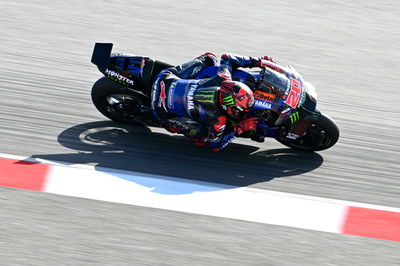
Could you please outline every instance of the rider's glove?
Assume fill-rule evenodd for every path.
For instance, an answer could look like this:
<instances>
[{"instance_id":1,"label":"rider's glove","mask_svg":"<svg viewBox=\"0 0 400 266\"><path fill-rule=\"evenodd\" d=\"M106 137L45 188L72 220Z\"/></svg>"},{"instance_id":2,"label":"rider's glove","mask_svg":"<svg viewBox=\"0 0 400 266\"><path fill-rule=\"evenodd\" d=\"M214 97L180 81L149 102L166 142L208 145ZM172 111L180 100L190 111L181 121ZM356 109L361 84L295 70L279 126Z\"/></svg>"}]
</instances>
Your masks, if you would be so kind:
<instances>
[{"instance_id":1,"label":"rider's glove","mask_svg":"<svg viewBox=\"0 0 400 266\"><path fill-rule=\"evenodd\" d=\"M263 56L263 57L256 58L254 59L254 63L256 67L264 67L266 66L268 61L271 62L275 63L271 57L267 56Z\"/></svg>"},{"instance_id":2,"label":"rider's glove","mask_svg":"<svg viewBox=\"0 0 400 266\"><path fill-rule=\"evenodd\" d=\"M259 59L261 59L269 61L275 63L275 62L271 57L267 56L264 56Z\"/></svg>"},{"instance_id":3,"label":"rider's glove","mask_svg":"<svg viewBox=\"0 0 400 266\"><path fill-rule=\"evenodd\" d=\"M258 118L254 117L250 118L248 118L240 122L234 127L234 131L236 135L236 136L240 136L243 132L252 130L256 129L258 122Z\"/></svg>"}]
</instances>

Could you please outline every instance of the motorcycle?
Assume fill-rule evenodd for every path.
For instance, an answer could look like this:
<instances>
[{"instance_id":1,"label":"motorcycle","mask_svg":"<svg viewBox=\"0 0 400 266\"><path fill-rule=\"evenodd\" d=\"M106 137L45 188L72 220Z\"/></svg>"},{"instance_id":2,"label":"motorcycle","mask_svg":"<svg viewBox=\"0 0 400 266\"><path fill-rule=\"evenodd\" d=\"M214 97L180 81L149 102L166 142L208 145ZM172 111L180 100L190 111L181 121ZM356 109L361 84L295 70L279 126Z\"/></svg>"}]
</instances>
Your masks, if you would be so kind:
<instances>
[{"instance_id":1,"label":"motorcycle","mask_svg":"<svg viewBox=\"0 0 400 266\"><path fill-rule=\"evenodd\" d=\"M339 138L339 130L334 120L317 109L317 94L315 88L308 82L290 65L284 67L270 61L264 61L265 66L256 70L235 69L232 73L232 79L246 84L253 90L255 98L255 104L249 116L258 117L257 129L242 134L240 138L248 138L254 141L263 142L266 137L275 139L282 144L294 149L313 151L325 150L333 146ZM159 122L153 115L151 108L151 90L153 82L161 71L174 66L148 57L122 53L111 53L113 45L112 43L96 43L92 55L91 62L96 65L103 76L94 83L91 93L92 100L95 106L103 115L112 120L124 123L141 123L152 126L161 126ZM217 74L218 66L213 66L204 69L197 74L196 78L200 79L213 77Z\"/></svg>"}]
</instances>

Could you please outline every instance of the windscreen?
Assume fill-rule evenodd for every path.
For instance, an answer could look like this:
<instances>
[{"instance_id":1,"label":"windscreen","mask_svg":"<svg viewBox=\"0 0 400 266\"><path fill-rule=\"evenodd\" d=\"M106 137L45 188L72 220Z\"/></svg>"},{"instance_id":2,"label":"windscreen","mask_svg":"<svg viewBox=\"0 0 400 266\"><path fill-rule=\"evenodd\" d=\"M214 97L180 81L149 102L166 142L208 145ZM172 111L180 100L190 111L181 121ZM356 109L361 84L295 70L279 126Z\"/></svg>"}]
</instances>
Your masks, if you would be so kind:
<instances>
[{"instance_id":1,"label":"windscreen","mask_svg":"<svg viewBox=\"0 0 400 266\"><path fill-rule=\"evenodd\" d=\"M274 94L278 96L277 102L276 100L273 106L275 110L287 107L288 106L294 109L301 105L304 100L305 92L302 87L302 79L300 75L293 68L289 68L289 72L283 73L278 72L274 70L266 68L262 74L262 79L259 88L263 90ZM293 70L293 73L290 71Z\"/></svg>"},{"instance_id":2,"label":"windscreen","mask_svg":"<svg viewBox=\"0 0 400 266\"><path fill-rule=\"evenodd\" d=\"M290 79L287 78L286 75L270 69L265 69L265 70L262 76L262 80L260 86L262 88L268 88L274 90L270 92L272 92L280 96L286 95L285 94L285 93L290 87Z\"/></svg>"}]
</instances>

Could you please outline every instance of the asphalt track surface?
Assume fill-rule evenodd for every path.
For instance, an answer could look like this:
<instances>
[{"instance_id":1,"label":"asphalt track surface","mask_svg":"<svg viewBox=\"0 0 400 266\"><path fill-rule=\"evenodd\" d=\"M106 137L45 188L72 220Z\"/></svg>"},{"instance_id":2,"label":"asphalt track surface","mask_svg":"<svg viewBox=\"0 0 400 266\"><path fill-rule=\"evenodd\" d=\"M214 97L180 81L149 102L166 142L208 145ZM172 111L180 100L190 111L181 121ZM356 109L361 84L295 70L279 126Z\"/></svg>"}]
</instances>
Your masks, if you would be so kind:
<instances>
[{"instance_id":1,"label":"asphalt track surface","mask_svg":"<svg viewBox=\"0 0 400 266\"><path fill-rule=\"evenodd\" d=\"M134 1L2 1L0 11L0 152L4 153L113 168L307 195L396 207L400 206L400 168L399 164L400 114L398 86L400 69L399 43L400 5L398 1ZM341 235L118 204L5 188L0 188L0 265L400 265L399 242ZM206 149L194 147L181 137L170 135L159 129L121 125L105 120L90 103L90 88L101 74L89 62L94 42L114 42L114 51L142 54L173 64L182 63L206 51L221 54L227 52L252 56L270 55L278 62L292 64L318 89L320 109L336 120L341 130L341 139L332 149L316 153L295 152L270 139L263 144L238 140L221 153L211 153Z\"/></svg>"}]
</instances>

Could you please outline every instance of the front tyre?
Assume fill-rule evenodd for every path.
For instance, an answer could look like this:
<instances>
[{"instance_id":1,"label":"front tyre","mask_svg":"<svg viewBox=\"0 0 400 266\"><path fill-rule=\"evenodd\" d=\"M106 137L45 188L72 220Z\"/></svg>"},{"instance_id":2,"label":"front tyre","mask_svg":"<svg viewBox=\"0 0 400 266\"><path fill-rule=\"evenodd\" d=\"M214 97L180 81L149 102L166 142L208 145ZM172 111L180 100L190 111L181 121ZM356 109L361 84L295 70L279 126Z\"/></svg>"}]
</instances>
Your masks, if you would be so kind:
<instances>
[{"instance_id":1,"label":"front tyre","mask_svg":"<svg viewBox=\"0 0 400 266\"><path fill-rule=\"evenodd\" d=\"M276 138L276 140L284 145L294 149L304 150L311 151L318 151L327 149L331 147L338 141L339 137L339 129L333 119L328 116L321 113L320 117L316 120L312 121L310 126L304 135L298 139L294 140L283 137L284 136Z\"/></svg>"},{"instance_id":2,"label":"front tyre","mask_svg":"<svg viewBox=\"0 0 400 266\"><path fill-rule=\"evenodd\" d=\"M92 100L95 106L103 115L112 120L119 122L126 123L139 122L143 119L140 116L140 110L144 103L143 104L144 99L142 95L132 90L105 77L102 77L93 85L91 93Z\"/></svg>"}]
</instances>

